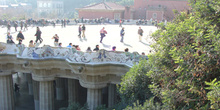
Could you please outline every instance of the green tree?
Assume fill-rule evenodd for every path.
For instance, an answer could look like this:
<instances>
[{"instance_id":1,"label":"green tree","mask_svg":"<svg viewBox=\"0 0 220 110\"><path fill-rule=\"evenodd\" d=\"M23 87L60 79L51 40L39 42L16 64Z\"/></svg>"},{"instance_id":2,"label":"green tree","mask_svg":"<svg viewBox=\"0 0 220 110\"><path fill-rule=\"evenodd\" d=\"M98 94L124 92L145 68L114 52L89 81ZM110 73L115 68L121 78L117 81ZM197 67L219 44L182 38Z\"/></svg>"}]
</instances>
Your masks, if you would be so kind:
<instances>
[{"instance_id":1,"label":"green tree","mask_svg":"<svg viewBox=\"0 0 220 110\"><path fill-rule=\"evenodd\" d=\"M153 34L153 39L157 42L151 47L154 49L155 53L149 57L149 63L153 65L147 75L151 78L153 84L150 87L153 93L162 100L162 104L171 105L173 109L208 109L210 102L207 97L208 90L204 89L206 88L205 81L210 81L215 78L219 78L220 74L220 35L220 9L219 11L220 1L218 0L192 0L191 3L192 10L188 12L183 12L177 15L175 19L165 27L161 28Z\"/></svg>"},{"instance_id":2,"label":"green tree","mask_svg":"<svg viewBox=\"0 0 220 110\"><path fill-rule=\"evenodd\" d=\"M122 102L128 104L132 104L138 100L139 100L140 104L142 104L148 99L153 96L148 86L151 82L150 77L149 79L147 75L146 77L146 73L150 70L150 67L147 61L145 60L141 60L138 65L133 66L129 71L129 73L128 71L124 77L123 75L122 81L119 87L120 96L122 100Z\"/></svg>"}]
</instances>

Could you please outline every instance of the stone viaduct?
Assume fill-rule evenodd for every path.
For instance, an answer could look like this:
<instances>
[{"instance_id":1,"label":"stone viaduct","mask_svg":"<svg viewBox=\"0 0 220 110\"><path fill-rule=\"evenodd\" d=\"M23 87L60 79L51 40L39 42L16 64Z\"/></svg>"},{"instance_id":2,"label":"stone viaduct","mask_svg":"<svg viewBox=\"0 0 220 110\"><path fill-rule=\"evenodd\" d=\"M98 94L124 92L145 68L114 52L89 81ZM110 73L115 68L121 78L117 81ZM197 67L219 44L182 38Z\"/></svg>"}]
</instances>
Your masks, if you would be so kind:
<instances>
[{"instance_id":1,"label":"stone viaduct","mask_svg":"<svg viewBox=\"0 0 220 110\"><path fill-rule=\"evenodd\" d=\"M117 52L102 50L98 52L85 52L77 51L73 48L65 48L45 46L41 47L30 48L20 45L0 43L0 110L14 110L15 108L14 104L13 85L12 74L19 72L26 73L27 81L28 81L29 93L34 95L35 110L54 110L54 94L56 94L56 99L60 100L64 99L64 85L67 85L68 91L68 102L77 102L81 96L77 86L81 86L87 90L86 101L90 110L94 110L98 106L102 104L102 88L108 88L108 98L107 102L109 107L113 106L115 103L116 88L116 84L120 83L122 75L129 71L129 70L134 64L138 63L139 59L141 56L137 53L131 53ZM68 79L65 84L63 78ZM54 89L54 81L56 85Z\"/></svg>"}]
</instances>

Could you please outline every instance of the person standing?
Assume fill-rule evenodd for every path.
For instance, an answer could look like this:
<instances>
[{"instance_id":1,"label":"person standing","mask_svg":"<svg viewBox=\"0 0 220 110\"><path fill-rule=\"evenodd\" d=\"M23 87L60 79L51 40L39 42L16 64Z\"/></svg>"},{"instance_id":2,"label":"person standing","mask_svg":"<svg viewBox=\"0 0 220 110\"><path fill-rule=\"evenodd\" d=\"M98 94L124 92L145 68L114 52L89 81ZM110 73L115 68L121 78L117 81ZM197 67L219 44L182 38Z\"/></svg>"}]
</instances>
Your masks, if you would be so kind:
<instances>
[{"instance_id":1,"label":"person standing","mask_svg":"<svg viewBox=\"0 0 220 110\"><path fill-rule=\"evenodd\" d=\"M83 24L82 29L82 37L86 38L85 37L85 31L86 29L85 24Z\"/></svg>"},{"instance_id":2,"label":"person standing","mask_svg":"<svg viewBox=\"0 0 220 110\"><path fill-rule=\"evenodd\" d=\"M16 21L14 21L15 32L16 31L17 33L17 29L18 25Z\"/></svg>"},{"instance_id":3,"label":"person standing","mask_svg":"<svg viewBox=\"0 0 220 110\"><path fill-rule=\"evenodd\" d=\"M121 40L119 41L123 43L124 35L125 33L124 28L124 26L120 32Z\"/></svg>"},{"instance_id":4,"label":"person standing","mask_svg":"<svg viewBox=\"0 0 220 110\"><path fill-rule=\"evenodd\" d=\"M14 43L13 38L10 34L10 32L8 32L6 39L7 39L7 43L10 43L8 44L13 43Z\"/></svg>"},{"instance_id":5,"label":"person standing","mask_svg":"<svg viewBox=\"0 0 220 110\"><path fill-rule=\"evenodd\" d=\"M122 20L120 19L119 23L119 27L122 27Z\"/></svg>"},{"instance_id":6,"label":"person standing","mask_svg":"<svg viewBox=\"0 0 220 110\"><path fill-rule=\"evenodd\" d=\"M9 22L7 25L7 32L10 32L11 24Z\"/></svg>"},{"instance_id":7,"label":"person standing","mask_svg":"<svg viewBox=\"0 0 220 110\"><path fill-rule=\"evenodd\" d=\"M105 27L104 27L100 30L101 40L100 38L100 42L101 44L103 39L106 35L104 34L107 34L107 30L106 32Z\"/></svg>"},{"instance_id":8,"label":"person standing","mask_svg":"<svg viewBox=\"0 0 220 110\"><path fill-rule=\"evenodd\" d=\"M25 29L28 30L27 22L25 22L24 26L25 24L24 30L25 32Z\"/></svg>"},{"instance_id":9,"label":"person standing","mask_svg":"<svg viewBox=\"0 0 220 110\"><path fill-rule=\"evenodd\" d=\"M40 43L42 43L43 39L41 37L42 32L40 30L38 26L37 29L35 36L36 36L36 40L35 42L36 44L39 39Z\"/></svg>"},{"instance_id":10,"label":"person standing","mask_svg":"<svg viewBox=\"0 0 220 110\"><path fill-rule=\"evenodd\" d=\"M23 28L23 22L21 20L20 25L22 31Z\"/></svg>"},{"instance_id":11,"label":"person standing","mask_svg":"<svg viewBox=\"0 0 220 110\"><path fill-rule=\"evenodd\" d=\"M141 27L139 27L138 31L139 39L140 43L143 35L143 29L142 31Z\"/></svg>"},{"instance_id":12,"label":"person standing","mask_svg":"<svg viewBox=\"0 0 220 110\"><path fill-rule=\"evenodd\" d=\"M22 42L24 39L24 34L23 36L22 31L19 31L18 35L17 36L17 40L20 42L17 44L22 44Z\"/></svg>"},{"instance_id":13,"label":"person standing","mask_svg":"<svg viewBox=\"0 0 220 110\"><path fill-rule=\"evenodd\" d=\"M56 34L51 38L54 39L54 46L57 47L58 45L59 40L59 36Z\"/></svg>"},{"instance_id":14,"label":"person standing","mask_svg":"<svg viewBox=\"0 0 220 110\"><path fill-rule=\"evenodd\" d=\"M81 38L81 33L82 29L80 24L78 29L79 33L78 37Z\"/></svg>"}]
</instances>

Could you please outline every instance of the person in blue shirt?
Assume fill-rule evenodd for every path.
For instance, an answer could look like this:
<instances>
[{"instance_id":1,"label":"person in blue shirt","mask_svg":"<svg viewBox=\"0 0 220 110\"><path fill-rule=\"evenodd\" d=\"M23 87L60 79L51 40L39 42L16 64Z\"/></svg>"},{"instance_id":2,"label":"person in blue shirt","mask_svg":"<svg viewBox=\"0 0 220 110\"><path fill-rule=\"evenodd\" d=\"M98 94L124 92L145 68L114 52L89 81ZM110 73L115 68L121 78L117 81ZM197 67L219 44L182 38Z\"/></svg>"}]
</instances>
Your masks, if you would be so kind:
<instances>
[{"instance_id":1,"label":"person in blue shirt","mask_svg":"<svg viewBox=\"0 0 220 110\"><path fill-rule=\"evenodd\" d=\"M72 48L72 43L69 43L70 44L66 47L71 48Z\"/></svg>"}]
</instances>

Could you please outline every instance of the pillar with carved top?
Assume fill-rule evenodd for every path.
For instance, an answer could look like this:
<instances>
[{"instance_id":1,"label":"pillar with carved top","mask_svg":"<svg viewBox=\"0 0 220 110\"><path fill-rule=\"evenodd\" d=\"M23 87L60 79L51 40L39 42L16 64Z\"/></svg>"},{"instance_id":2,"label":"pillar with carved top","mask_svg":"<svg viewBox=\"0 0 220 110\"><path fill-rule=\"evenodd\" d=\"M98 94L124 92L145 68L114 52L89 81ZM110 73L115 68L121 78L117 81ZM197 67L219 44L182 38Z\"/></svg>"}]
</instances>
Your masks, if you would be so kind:
<instances>
[{"instance_id":1,"label":"pillar with carved top","mask_svg":"<svg viewBox=\"0 0 220 110\"><path fill-rule=\"evenodd\" d=\"M35 110L39 110L39 82L38 81L34 81L33 79L33 90L34 98Z\"/></svg>"},{"instance_id":2,"label":"pillar with carved top","mask_svg":"<svg viewBox=\"0 0 220 110\"><path fill-rule=\"evenodd\" d=\"M116 85L114 84L109 84L108 89L108 107L113 107L111 106L115 105L116 97Z\"/></svg>"},{"instance_id":3,"label":"pillar with carved top","mask_svg":"<svg viewBox=\"0 0 220 110\"><path fill-rule=\"evenodd\" d=\"M98 106L102 104L102 89L94 89L88 88L87 91L87 102L90 110L95 110Z\"/></svg>"},{"instance_id":4,"label":"pillar with carved top","mask_svg":"<svg viewBox=\"0 0 220 110\"><path fill-rule=\"evenodd\" d=\"M52 110L56 109L54 107L54 94L53 81L40 81L40 87L39 85L40 89L39 95L40 99L40 110Z\"/></svg>"},{"instance_id":5,"label":"pillar with carved top","mask_svg":"<svg viewBox=\"0 0 220 110\"><path fill-rule=\"evenodd\" d=\"M15 108L14 101L13 90L13 86L12 75L10 74L6 75L0 75L0 110L14 110Z\"/></svg>"},{"instance_id":6,"label":"pillar with carved top","mask_svg":"<svg viewBox=\"0 0 220 110\"><path fill-rule=\"evenodd\" d=\"M59 100L64 100L64 94L65 96L64 91L64 79L60 78L56 79L56 99Z\"/></svg>"},{"instance_id":7,"label":"pillar with carved top","mask_svg":"<svg viewBox=\"0 0 220 110\"><path fill-rule=\"evenodd\" d=\"M95 110L96 108L102 104L102 89L106 87L107 85L107 83L105 82L101 83L87 82L84 80L80 80L80 85L83 87L87 88L87 102L89 109L90 110Z\"/></svg>"},{"instance_id":8,"label":"pillar with carved top","mask_svg":"<svg viewBox=\"0 0 220 110\"><path fill-rule=\"evenodd\" d=\"M78 91L79 87L79 81L74 79L68 79L68 100L69 104L73 102L78 102L79 100L79 91L78 93L79 89Z\"/></svg>"},{"instance_id":9,"label":"pillar with carved top","mask_svg":"<svg viewBox=\"0 0 220 110\"><path fill-rule=\"evenodd\" d=\"M32 79L32 75L28 73L26 73L26 76L28 84L29 95L33 95L33 86Z\"/></svg>"}]
</instances>

